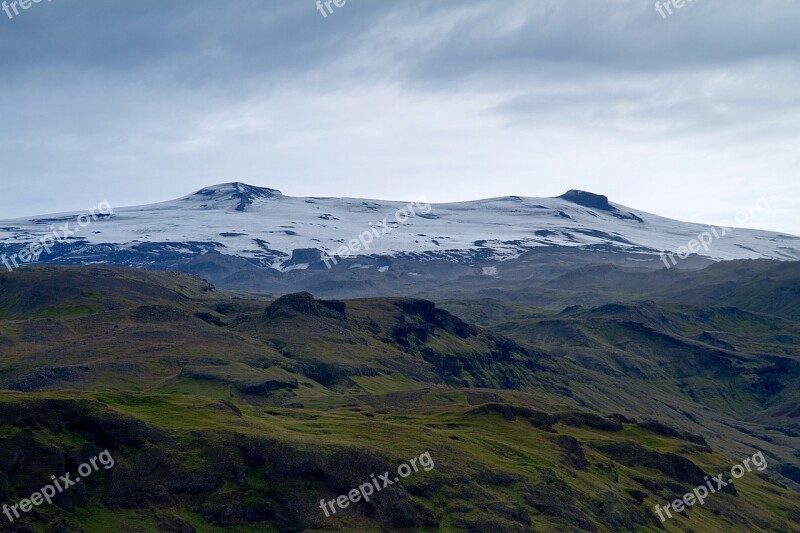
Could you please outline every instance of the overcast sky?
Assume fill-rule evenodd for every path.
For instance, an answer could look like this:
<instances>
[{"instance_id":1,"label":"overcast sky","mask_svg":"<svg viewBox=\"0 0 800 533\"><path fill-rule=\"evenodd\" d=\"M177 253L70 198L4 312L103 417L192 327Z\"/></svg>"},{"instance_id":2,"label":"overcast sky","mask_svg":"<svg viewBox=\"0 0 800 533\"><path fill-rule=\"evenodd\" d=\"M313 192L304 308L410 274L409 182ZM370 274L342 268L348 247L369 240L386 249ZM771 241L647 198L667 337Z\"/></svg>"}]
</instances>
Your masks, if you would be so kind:
<instances>
[{"instance_id":1,"label":"overcast sky","mask_svg":"<svg viewBox=\"0 0 800 533\"><path fill-rule=\"evenodd\" d=\"M0 10L0 219L88 208L107 198L114 206L145 204L179 197L211 184L236 181L275 188L294 196L341 196L445 202L507 195L555 196L574 188L605 194L614 202L671 218L710 223L733 220L737 211L765 197L773 208L746 226L800 234L800 2L796 0L693 0L663 19L650 0L351 0L324 18L313 0L54 0L34 4L11 19Z\"/></svg>"}]
</instances>

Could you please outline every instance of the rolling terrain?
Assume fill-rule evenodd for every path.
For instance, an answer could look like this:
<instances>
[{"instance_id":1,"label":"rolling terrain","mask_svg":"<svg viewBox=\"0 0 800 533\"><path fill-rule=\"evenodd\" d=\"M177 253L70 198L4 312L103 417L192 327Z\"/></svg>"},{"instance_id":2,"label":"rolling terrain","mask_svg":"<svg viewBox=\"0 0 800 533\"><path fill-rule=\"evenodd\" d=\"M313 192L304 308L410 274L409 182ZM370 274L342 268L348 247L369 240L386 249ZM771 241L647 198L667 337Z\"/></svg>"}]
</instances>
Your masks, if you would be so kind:
<instances>
[{"instance_id":1,"label":"rolling terrain","mask_svg":"<svg viewBox=\"0 0 800 533\"><path fill-rule=\"evenodd\" d=\"M800 286L799 264L770 261L731 261L692 271L628 271L612 265L588 267L537 285L510 280L508 286L461 294L441 286L441 304L418 298L319 299L305 292L273 298L224 291L187 274L102 266L41 266L0 274L0 500L17 501L105 448L115 455L116 466L6 528L16 531L384 531L800 531L800 413L797 409L800 362L796 288ZM761 450L770 467L741 477L730 489L662 524L652 510ZM318 505L427 450L436 466L401 480L373 499L326 517Z\"/></svg>"}]
</instances>

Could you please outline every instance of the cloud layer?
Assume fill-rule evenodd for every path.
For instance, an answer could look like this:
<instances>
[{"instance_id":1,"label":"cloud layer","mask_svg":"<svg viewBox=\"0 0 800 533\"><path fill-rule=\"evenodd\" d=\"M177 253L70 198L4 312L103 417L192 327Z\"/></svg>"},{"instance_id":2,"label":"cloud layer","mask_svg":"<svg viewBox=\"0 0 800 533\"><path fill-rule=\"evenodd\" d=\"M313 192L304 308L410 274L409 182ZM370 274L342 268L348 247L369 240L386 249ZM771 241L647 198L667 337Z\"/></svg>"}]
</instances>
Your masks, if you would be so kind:
<instances>
[{"instance_id":1,"label":"cloud layer","mask_svg":"<svg viewBox=\"0 0 800 533\"><path fill-rule=\"evenodd\" d=\"M611 0L587 2L462 0L394 2L351 0L324 19L312 1L191 1L55 0L37 4L10 20L0 11L0 88L4 97L0 114L0 218L84 208L106 198L114 205L142 204L177 197L210 184L235 180L280 189L286 194L450 201L503 195L554 196L574 187L605 194L615 201L665 216L701 222L717 223L765 196L773 212L749 226L799 234L800 83L800 3L790 0L712 2L695 0L664 20L649 1Z\"/></svg>"}]
</instances>

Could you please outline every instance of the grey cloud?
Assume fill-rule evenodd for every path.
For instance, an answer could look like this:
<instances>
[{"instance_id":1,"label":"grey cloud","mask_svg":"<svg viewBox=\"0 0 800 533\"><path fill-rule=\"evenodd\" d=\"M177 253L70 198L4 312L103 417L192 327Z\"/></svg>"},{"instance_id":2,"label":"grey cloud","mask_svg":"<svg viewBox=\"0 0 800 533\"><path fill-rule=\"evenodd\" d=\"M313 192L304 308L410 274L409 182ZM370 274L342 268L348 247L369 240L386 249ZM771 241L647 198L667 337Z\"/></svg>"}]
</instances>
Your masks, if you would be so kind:
<instances>
[{"instance_id":1,"label":"grey cloud","mask_svg":"<svg viewBox=\"0 0 800 533\"><path fill-rule=\"evenodd\" d=\"M554 74L580 72L590 75L599 72L665 71L738 66L754 60L777 59L797 61L800 42L795 36L800 22L800 3L784 0L715 2L698 0L664 20L656 12L651 2L630 1L570 2L545 0L525 3L532 8L521 12L516 24L496 27L490 33L485 29L492 24L490 9L464 19L444 36L415 68L419 77L464 78L483 72L491 76L502 72L519 76L544 71Z\"/></svg>"},{"instance_id":2,"label":"grey cloud","mask_svg":"<svg viewBox=\"0 0 800 533\"><path fill-rule=\"evenodd\" d=\"M703 202L721 193L705 177L735 176L710 212L747 201L756 182L780 195L787 213L793 209L797 164L789 155L800 149L800 100L798 96L800 3L790 0L696 0L664 21L648 0L351 0L324 19L312 0L55 0L38 4L11 21L0 12L0 91L5 95L0 117L0 217L83 207L106 196L118 204L155 201L233 179L310 195L344 195L406 199L430 191L436 201L500 194L555 195L571 188L590 188L651 211L681 217L684 190L707 187ZM636 194L642 175L669 177L678 181L656 194ZM584 163L570 158L579 145Z\"/></svg>"}]
</instances>

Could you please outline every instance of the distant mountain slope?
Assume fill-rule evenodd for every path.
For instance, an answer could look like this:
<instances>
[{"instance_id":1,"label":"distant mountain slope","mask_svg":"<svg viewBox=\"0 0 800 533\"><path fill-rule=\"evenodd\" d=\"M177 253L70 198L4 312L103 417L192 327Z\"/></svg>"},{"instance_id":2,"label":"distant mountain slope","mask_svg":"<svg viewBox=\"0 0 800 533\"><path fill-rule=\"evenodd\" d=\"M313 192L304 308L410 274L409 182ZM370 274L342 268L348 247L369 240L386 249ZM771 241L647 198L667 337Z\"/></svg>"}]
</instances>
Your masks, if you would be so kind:
<instances>
[{"instance_id":1,"label":"distant mountain slope","mask_svg":"<svg viewBox=\"0 0 800 533\"><path fill-rule=\"evenodd\" d=\"M375 271L375 277L398 272L398 260L406 273L414 274L412 266L439 260L451 266L432 274L430 265L424 273L439 278L462 274L451 265L461 265L477 275L505 277L517 275L509 265L517 260L533 261L532 251L548 249L580 250L630 254L627 260L653 267L664 267L657 254L684 246L710 227L667 219L609 202L605 196L575 190L556 198L509 197L433 205L344 198L303 198L286 196L275 190L238 183L229 183L206 188L180 199L147 206L114 208L114 214L97 220L40 260L64 263L99 262L120 265L178 269L198 273L219 283L221 271L289 272L306 270L327 273L319 254L324 250L332 254L363 234L372 234L370 243L351 247L352 253L344 267ZM800 258L800 237L763 231L738 229L713 241L707 251L700 248L696 257L719 259L765 258L787 260ZM74 215L66 214L0 222L0 253L13 254L61 221L69 221ZM196 260L209 252L211 261Z\"/></svg>"},{"instance_id":2,"label":"distant mountain slope","mask_svg":"<svg viewBox=\"0 0 800 533\"><path fill-rule=\"evenodd\" d=\"M654 299L662 302L681 303L702 306L734 306L751 311L795 319L800 318L800 262L757 261L727 261L714 264L704 269L688 271L651 271L626 269L608 265L597 265L580 268L549 281L533 291L563 293L565 298L575 301L578 294L589 295L593 299L606 301L625 298L640 299Z\"/></svg>"}]
</instances>

